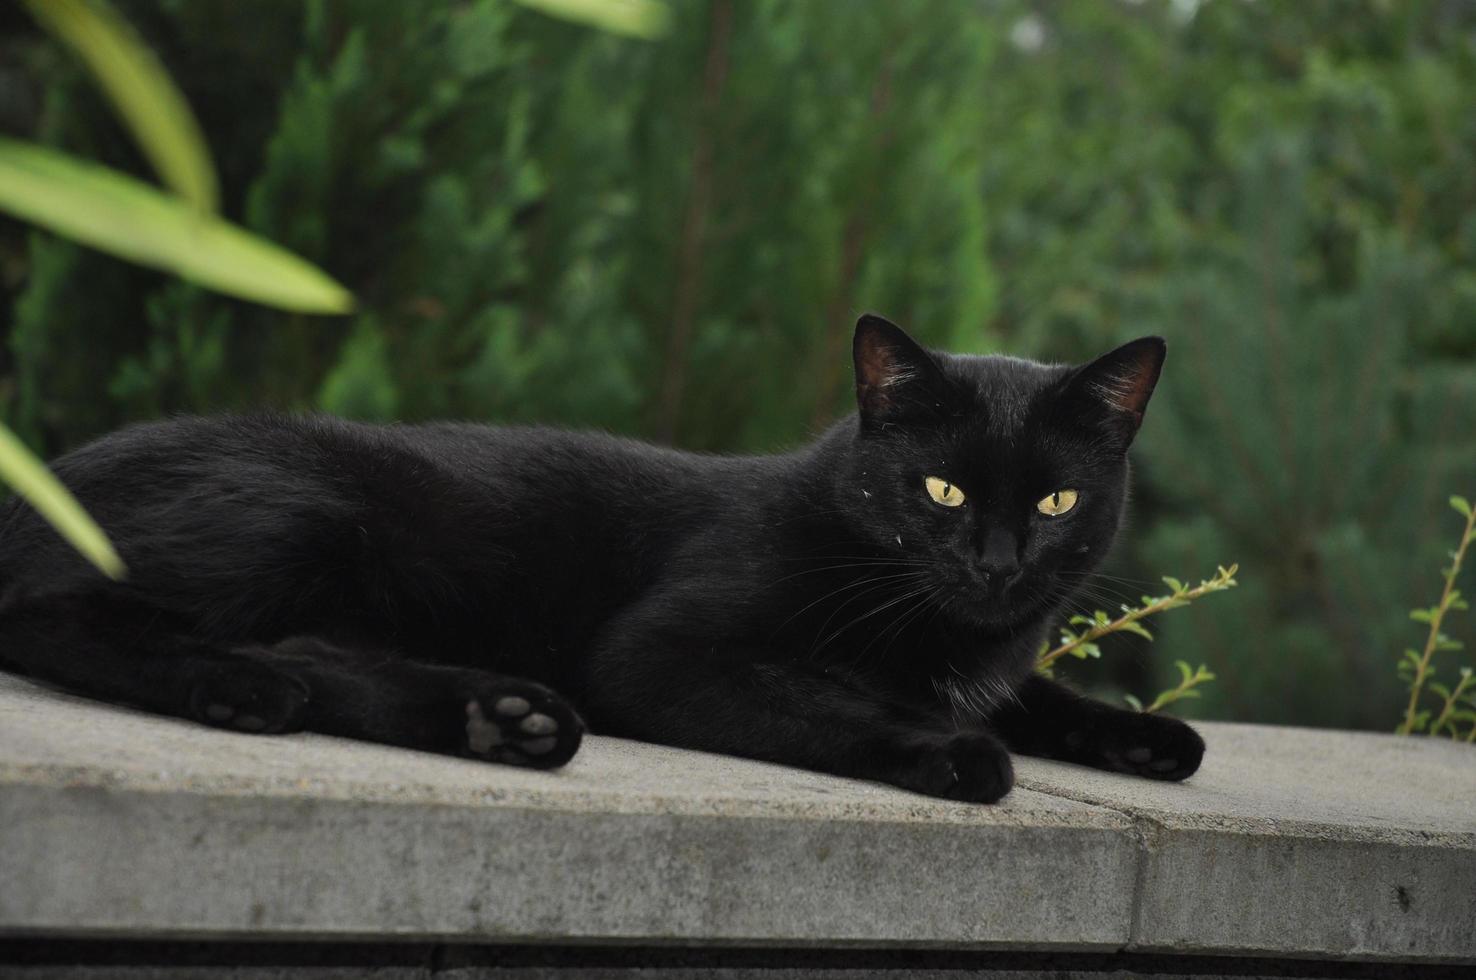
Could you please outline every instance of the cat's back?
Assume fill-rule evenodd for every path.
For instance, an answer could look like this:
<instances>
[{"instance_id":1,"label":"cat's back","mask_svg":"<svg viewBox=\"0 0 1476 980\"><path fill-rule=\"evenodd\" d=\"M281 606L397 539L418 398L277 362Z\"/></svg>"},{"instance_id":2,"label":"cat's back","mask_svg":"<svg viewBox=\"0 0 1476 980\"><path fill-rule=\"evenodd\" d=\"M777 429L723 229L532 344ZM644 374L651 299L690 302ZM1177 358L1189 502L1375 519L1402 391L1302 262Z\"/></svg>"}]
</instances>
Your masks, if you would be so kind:
<instances>
[{"instance_id":1,"label":"cat's back","mask_svg":"<svg viewBox=\"0 0 1476 980\"><path fill-rule=\"evenodd\" d=\"M223 490L238 498L254 489L313 499L325 482L344 488L400 479L421 488L446 475L487 489L532 490L551 500L566 495L612 498L622 489L689 500L738 484L761 482L776 470L777 457L725 457L686 452L600 432L533 426L504 426L459 422L408 424L361 423L325 415L262 413L245 415L183 416L126 426L55 459L50 467L79 498L96 497L99 506L183 497L203 499Z\"/></svg>"},{"instance_id":2,"label":"cat's back","mask_svg":"<svg viewBox=\"0 0 1476 980\"><path fill-rule=\"evenodd\" d=\"M391 436L466 478L509 491L533 491L549 497L593 498L613 507L633 497L658 506L666 513L736 507L789 469L790 460L783 456L733 456L688 452L602 432L535 426L498 426L469 423L442 422L395 427Z\"/></svg>"},{"instance_id":3,"label":"cat's back","mask_svg":"<svg viewBox=\"0 0 1476 980\"><path fill-rule=\"evenodd\" d=\"M127 426L54 460L53 470L104 528L131 565L174 566L202 549L249 554L271 540L313 541L353 527L392 543L399 552L448 554L489 544L529 553L567 542L586 551L626 552L642 565L662 559L683 537L716 521L738 520L785 465L780 457L719 457L683 452L602 433L464 423L375 425L319 415L257 414L181 417ZM50 568L78 571L81 563L30 507L12 499L0 514L0 581Z\"/></svg>"}]
</instances>

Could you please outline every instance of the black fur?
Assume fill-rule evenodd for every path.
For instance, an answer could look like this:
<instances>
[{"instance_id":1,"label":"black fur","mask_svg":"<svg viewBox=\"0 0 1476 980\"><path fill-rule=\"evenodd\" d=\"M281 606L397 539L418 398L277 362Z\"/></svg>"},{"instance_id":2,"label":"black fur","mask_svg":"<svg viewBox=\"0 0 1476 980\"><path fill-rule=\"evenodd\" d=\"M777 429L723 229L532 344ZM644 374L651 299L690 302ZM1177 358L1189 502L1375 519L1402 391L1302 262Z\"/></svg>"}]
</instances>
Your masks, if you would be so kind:
<instances>
[{"instance_id":1,"label":"black fur","mask_svg":"<svg viewBox=\"0 0 1476 980\"><path fill-rule=\"evenodd\" d=\"M185 418L130 427L58 459L54 469L109 533L131 570L126 583L110 583L84 563L23 503L0 512L0 663L86 694L242 731L283 732L304 729L544 768L561 765L576 753L586 718L594 731L876 779L934 795L987 802L1004 796L1013 781L1007 748L1158 778L1181 779L1196 770L1204 744L1184 723L1093 703L1032 672L1036 651L1069 594L1105 555L1119 524L1128 476L1126 453L1158 376L1164 345L1154 337L1133 342L1082 368L926 352L884 319L863 317L854 343L860 411L797 452L763 457L699 456L603 435L459 424L377 427L321 417ZM935 504L923 486L927 476L943 477L968 495L959 508ZM1043 517L1034 504L1060 488L1080 492L1075 510Z\"/></svg>"}]
</instances>

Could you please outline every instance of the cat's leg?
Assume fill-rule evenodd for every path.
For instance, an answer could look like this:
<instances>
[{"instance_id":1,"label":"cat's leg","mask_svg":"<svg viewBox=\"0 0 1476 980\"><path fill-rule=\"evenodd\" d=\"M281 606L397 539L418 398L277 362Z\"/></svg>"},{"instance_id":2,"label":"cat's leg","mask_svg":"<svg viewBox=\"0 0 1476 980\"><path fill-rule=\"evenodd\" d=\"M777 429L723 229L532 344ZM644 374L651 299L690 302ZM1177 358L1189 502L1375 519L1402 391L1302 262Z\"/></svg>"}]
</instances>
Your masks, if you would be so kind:
<instances>
[{"instance_id":1,"label":"cat's leg","mask_svg":"<svg viewBox=\"0 0 1476 980\"><path fill-rule=\"evenodd\" d=\"M840 675L802 664L765 662L766 651L729 642L715 646L711 637L685 636L634 623L628 615L592 654L580 697L596 731L682 747L771 761L844 776L880 781L934 796L978 802L996 802L1012 788L1013 774L1008 752L996 737L983 729L960 731L915 707L893 703Z\"/></svg>"},{"instance_id":2,"label":"cat's leg","mask_svg":"<svg viewBox=\"0 0 1476 980\"><path fill-rule=\"evenodd\" d=\"M425 663L386 653L336 645L314 637L295 637L270 646L241 647L233 652L236 658L299 678L307 685L309 696L302 723L307 730L435 752L543 769L558 767L569 761L579 748L586 727L574 708L556 693L536 682L481 670Z\"/></svg>"},{"instance_id":3,"label":"cat's leg","mask_svg":"<svg viewBox=\"0 0 1476 980\"><path fill-rule=\"evenodd\" d=\"M1041 756L1159 780L1182 780L1193 774L1199 767L1206 746L1195 729L1178 719L1119 708L1084 696L1054 681L1034 674L1016 691L1018 699L1002 706L989 720L1012 750L1023 754Z\"/></svg>"},{"instance_id":4,"label":"cat's leg","mask_svg":"<svg viewBox=\"0 0 1476 980\"><path fill-rule=\"evenodd\" d=\"M576 713L560 696L531 681L475 670L420 663L384 653L348 649L313 638L294 638L270 645L217 643L200 639L189 624L121 591L106 590L23 600L0 613L0 664L83 694L243 732L278 733L305 729L394 745L541 768L561 766L576 753L585 727Z\"/></svg>"},{"instance_id":5,"label":"cat's leg","mask_svg":"<svg viewBox=\"0 0 1476 980\"><path fill-rule=\"evenodd\" d=\"M232 659L226 650L195 638L190 624L159 608L132 597L123 586L27 598L10 602L0 614L0 666L92 697L248 731L277 732L300 729L309 689L301 680L269 666Z\"/></svg>"}]
</instances>

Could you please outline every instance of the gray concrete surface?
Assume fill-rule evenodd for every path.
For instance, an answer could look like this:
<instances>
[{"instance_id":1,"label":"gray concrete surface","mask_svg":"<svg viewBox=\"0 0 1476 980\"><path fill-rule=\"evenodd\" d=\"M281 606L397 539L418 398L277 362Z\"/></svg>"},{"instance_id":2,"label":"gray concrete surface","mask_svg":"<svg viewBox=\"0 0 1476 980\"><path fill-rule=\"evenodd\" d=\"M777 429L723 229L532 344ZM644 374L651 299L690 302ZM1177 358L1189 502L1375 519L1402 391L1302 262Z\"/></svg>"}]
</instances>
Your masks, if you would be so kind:
<instances>
[{"instance_id":1,"label":"gray concrete surface","mask_svg":"<svg viewBox=\"0 0 1476 980\"><path fill-rule=\"evenodd\" d=\"M999 969L952 966L938 969L892 968L675 967L671 968L559 966L538 967L418 968L361 966L343 967L288 966L247 968L186 966L75 965L19 966L2 974L8 980L210 980L216 977L231 980L565 980L572 975L584 980L901 980L1129 980L1143 980L1146 974L1114 970L1069 970L1050 966L1038 969ZM1237 969L1233 972L1152 973L1153 980L1287 980L1287 972L1247 973ZM1322 971L1301 963L1299 971L1289 975L1301 980L1345 980L1346 974ZM1427 976L1413 976L1407 980L1435 980ZM1381 975L1375 980L1406 980Z\"/></svg>"},{"instance_id":2,"label":"gray concrete surface","mask_svg":"<svg viewBox=\"0 0 1476 980\"><path fill-rule=\"evenodd\" d=\"M1186 785L1158 784L1033 760L1019 760L1020 788L995 808L939 802L884 787L757 763L604 738L592 738L575 762L558 773L536 773L314 736L258 737L232 734L89 702L0 675L0 935L168 938L865 946L1196 952L1476 963L1476 748L1383 736L1207 724L1207 766Z\"/></svg>"},{"instance_id":3,"label":"gray concrete surface","mask_svg":"<svg viewBox=\"0 0 1476 980\"><path fill-rule=\"evenodd\" d=\"M1021 787L1126 813L1138 823L1143 841L1141 891L1130 949L1169 951L1224 950L1284 956L1321 949L1361 958L1437 955L1476 960L1476 746L1436 740L1286 727L1220 724L1205 726L1210 748L1201 771L1185 784L1144 783L1062 764L1034 761L1021 776Z\"/></svg>"}]
</instances>

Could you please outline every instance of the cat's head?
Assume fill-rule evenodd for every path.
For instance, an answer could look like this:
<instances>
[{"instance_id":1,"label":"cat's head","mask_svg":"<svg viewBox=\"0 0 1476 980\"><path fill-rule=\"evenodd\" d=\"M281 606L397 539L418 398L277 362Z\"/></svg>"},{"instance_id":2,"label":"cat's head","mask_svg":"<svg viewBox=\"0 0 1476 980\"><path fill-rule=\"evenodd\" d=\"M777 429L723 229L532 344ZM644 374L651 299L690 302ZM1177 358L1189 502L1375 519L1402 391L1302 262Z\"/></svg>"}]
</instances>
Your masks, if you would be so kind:
<instances>
[{"instance_id":1,"label":"cat's head","mask_svg":"<svg viewBox=\"0 0 1476 980\"><path fill-rule=\"evenodd\" d=\"M1139 428L1165 356L1165 343L1155 336L1134 340L1083 366L1049 365L1002 356L961 356L924 350L893 323L868 315L857 323L854 346L859 422L836 492L848 496L846 509L875 546L924 572L943 609L955 620L990 630L1011 630L1056 606L1103 559L1122 519L1128 480L1127 450Z\"/></svg>"}]
</instances>

